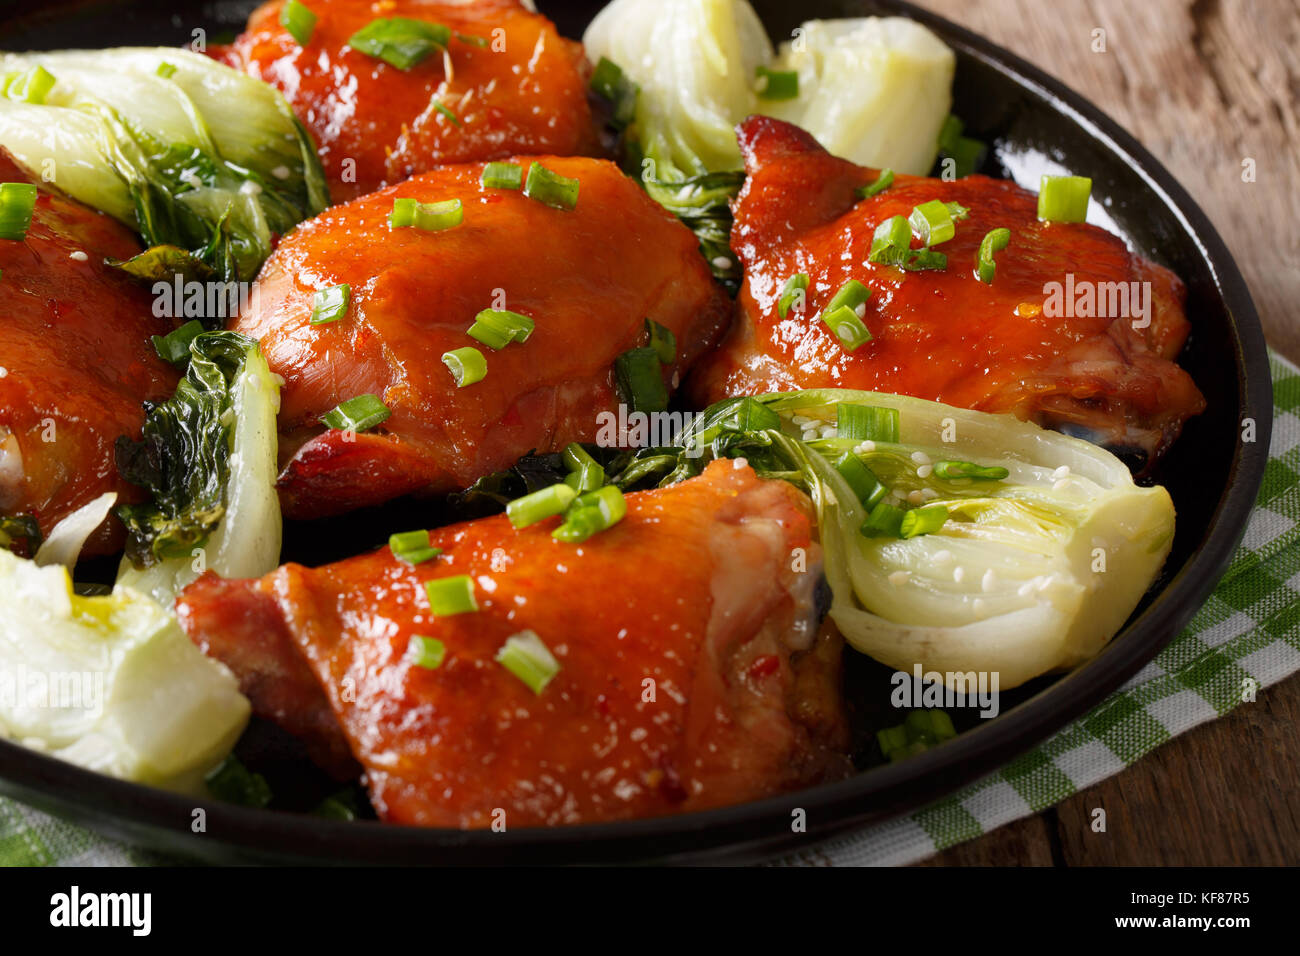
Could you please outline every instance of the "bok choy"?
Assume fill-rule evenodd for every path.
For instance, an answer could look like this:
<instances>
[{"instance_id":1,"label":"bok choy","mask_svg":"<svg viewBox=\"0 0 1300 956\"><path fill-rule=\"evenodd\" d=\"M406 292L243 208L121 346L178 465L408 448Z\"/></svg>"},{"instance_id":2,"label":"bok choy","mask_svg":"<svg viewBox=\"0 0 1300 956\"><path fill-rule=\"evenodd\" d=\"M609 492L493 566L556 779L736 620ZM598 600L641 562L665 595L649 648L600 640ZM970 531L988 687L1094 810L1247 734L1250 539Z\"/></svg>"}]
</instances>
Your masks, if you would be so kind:
<instances>
[{"instance_id":1,"label":"bok choy","mask_svg":"<svg viewBox=\"0 0 1300 956\"><path fill-rule=\"evenodd\" d=\"M679 436L676 449L643 449L611 480L624 487L653 473L661 486L693 477L713 458L746 458L761 476L792 481L810 493L815 506L828 581L834 594L830 615L851 646L898 670L947 673L997 672L1003 690L1048 672L1072 667L1096 655L1127 619L1159 572L1172 544L1175 512L1164 488L1136 486L1125 464L1100 447L1016 420L906 397L844 390L812 390L728 400L710 408ZM858 437L840 437L840 430L858 431Z\"/></svg>"},{"instance_id":2,"label":"bok choy","mask_svg":"<svg viewBox=\"0 0 1300 956\"><path fill-rule=\"evenodd\" d=\"M278 563L282 527L275 485L277 457L276 417L279 407L279 379L271 373L255 340L234 332L205 332L194 337L189 344L189 367L172 398L149 409L140 442L118 439L117 466L126 479L151 491L150 502L116 509L129 534L118 580L170 607L177 592L208 568L225 577L256 577L273 570Z\"/></svg>"},{"instance_id":3,"label":"bok choy","mask_svg":"<svg viewBox=\"0 0 1300 956\"><path fill-rule=\"evenodd\" d=\"M255 79L191 51L167 48L121 48L117 49L0 54L0 143L37 176L76 199L110 215L139 232L149 247L178 247L226 281L253 279L277 237L328 206L328 192L313 142L278 91ZM54 79L32 89L32 74Z\"/></svg>"}]
</instances>

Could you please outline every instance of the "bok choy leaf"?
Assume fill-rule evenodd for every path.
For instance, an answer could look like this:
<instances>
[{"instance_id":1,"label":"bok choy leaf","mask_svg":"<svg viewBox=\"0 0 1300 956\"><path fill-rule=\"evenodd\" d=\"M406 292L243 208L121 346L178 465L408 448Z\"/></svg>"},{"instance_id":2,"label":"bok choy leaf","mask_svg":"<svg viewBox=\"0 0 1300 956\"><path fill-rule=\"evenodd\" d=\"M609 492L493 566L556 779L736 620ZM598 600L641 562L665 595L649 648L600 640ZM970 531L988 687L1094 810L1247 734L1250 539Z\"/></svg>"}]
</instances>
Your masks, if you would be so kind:
<instances>
[{"instance_id":1,"label":"bok choy leaf","mask_svg":"<svg viewBox=\"0 0 1300 956\"><path fill-rule=\"evenodd\" d=\"M260 81L191 51L167 48L120 48L116 49L0 54L0 142L25 166L72 197L110 215L139 232L148 246L177 246L227 281L252 280L278 237L328 206L327 189L313 142L278 91ZM39 68L54 78L54 85L32 100L22 93L22 77Z\"/></svg>"}]
</instances>

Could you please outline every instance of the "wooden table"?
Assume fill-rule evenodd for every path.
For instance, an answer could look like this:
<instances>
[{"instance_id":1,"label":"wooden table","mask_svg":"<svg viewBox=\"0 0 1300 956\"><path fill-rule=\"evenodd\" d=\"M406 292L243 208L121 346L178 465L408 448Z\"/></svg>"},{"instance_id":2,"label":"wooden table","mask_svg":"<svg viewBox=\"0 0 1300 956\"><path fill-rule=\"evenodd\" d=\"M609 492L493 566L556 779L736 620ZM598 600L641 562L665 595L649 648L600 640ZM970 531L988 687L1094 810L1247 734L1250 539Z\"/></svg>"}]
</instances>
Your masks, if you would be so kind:
<instances>
[{"instance_id":1,"label":"wooden table","mask_svg":"<svg viewBox=\"0 0 1300 956\"><path fill-rule=\"evenodd\" d=\"M1181 181L1219 229L1248 281L1270 344L1295 361L1300 361L1300 43L1300 5L1294 0L915 0L1026 58L1088 97L1133 134ZM1201 865L1300 864L1300 677L1296 675L1218 720L1176 738L1129 769L1039 815L1025 819L933 857L925 865ZM1107 811L1107 833L1092 833L1090 811L1099 806ZM1105 30L1106 52L1093 52L1094 29ZM1243 182L1243 162L1254 160L1255 182Z\"/></svg>"}]
</instances>

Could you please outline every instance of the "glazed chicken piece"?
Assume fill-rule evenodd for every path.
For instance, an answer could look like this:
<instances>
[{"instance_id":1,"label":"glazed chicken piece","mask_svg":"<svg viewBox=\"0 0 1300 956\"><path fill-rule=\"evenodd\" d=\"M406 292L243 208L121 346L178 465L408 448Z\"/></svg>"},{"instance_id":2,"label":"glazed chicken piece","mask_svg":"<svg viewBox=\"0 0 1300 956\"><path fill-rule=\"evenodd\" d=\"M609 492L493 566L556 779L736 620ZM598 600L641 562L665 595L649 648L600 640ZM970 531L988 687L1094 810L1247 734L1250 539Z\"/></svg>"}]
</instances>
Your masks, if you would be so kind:
<instances>
[{"instance_id":1,"label":"glazed chicken piece","mask_svg":"<svg viewBox=\"0 0 1300 956\"><path fill-rule=\"evenodd\" d=\"M1091 224L1038 222L1036 197L1012 183L976 175L950 182L902 175L875 197L858 201L854 192L879 174L829 155L804 131L778 120L752 116L738 129L749 180L735 202L732 245L746 269L734 324L721 348L701 363L689 388L700 407L728 396L804 388L839 387L904 394L987 412L1006 412L1104 445L1142 472L1174 441L1186 419L1205 407L1193 380L1174 362L1190 330L1183 311L1184 286L1170 271L1131 253L1120 239ZM936 199L969 207L969 217L956 222L956 237L934 248L948 256L946 270L905 272L897 267L867 263L875 228L893 215L909 216L914 206ZM1149 283L1150 307L1146 318L1071 315L1051 303L1049 282L1062 284L1062 299L1069 283ZM873 339L850 352L818 315L850 278L874 290L862 317ZM974 267L980 242L990 229L1008 227L1010 244L995 256L997 274L990 285L977 280ZM810 277L803 312L793 307L783 319L777 308L787 281L800 272Z\"/></svg>"},{"instance_id":2,"label":"glazed chicken piece","mask_svg":"<svg viewBox=\"0 0 1300 956\"><path fill-rule=\"evenodd\" d=\"M444 553L413 567L386 549L313 570L290 564L259 580L225 581L208 574L183 592L176 607L184 628L205 652L231 666L258 712L304 738L331 769L346 769L346 749L363 765L373 805L385 822L482 829L501 807L508 827L604 821L697 810L748 801L848 773L847 734L840 696L840 644L832 629L820 629L814 593L820 572L807 497L784 482L759 479L744 462L718 461L697 478L665 489L629 495L623 522L578 546L551 538L558 517L518 531L501 515L433 531L430 542ZM559 671L537 694L496 660L508 637L534 632L558 660ZM431 613L423 582L468 574L479 610L440 618ZM440 640L446 652L433 670L415 663L411 644L414 635Z\"/></svg>"},{"instance_id":3,"label":"glazed chicken piece","mask_svg":"<svg viewBox=\"0 0 1300 956\"><path fill-rule=\"evenodd\" d=\"M155 318L150 293L104 262L105 258L126 259L142 251L135 237L115 220L46 190L0 147L0 182L36 183L39 190L31 225L24 240L0 240L0 517L34 516L44 536L64 517L107 491L119 492L119 503L141 500L142 492L120 478L114 460L114 441L123 434L138 441L144 420L143 402L170 398L179 377L175 369L157 356L149 338L173 330L171 319ZM125 529L111 516L86 544L85 556L118 551Z\"/></svg>"},{"instance_id":4,"label":"glazed chicken piece","mask_svg":"<svg viewBox=\"0 0 1300 956\"><path fill-rule=\"evenodd\" d=\"M258 339L273 372L285 377L281 410L281 502L290 517L317 517L381 502L415 491L454 491L534 450L548 451L598 436L598 413L618 407L613 367L620 353L646 344L646 317L670 329L677 339L676 361L663 372L670 386L723 330L731 302L711 278L694 235L607 161L542 156L545 167L581 183L575 209L557 209L512 190L481 187L482 164L447 166L327 212L295 229L267 262L260 276L255 307L233 327ZM388 218L398 196L430 202L460 198L464 207L462 224L442 231L389 227ZM536 329L526 341L495 350L467 335L478 313L492 307L532 317ZM363 394L379 395L393 414L376 429L357 433L326 429L318 420L341 402ZM465 347L479 348L487 360L486 378L459 388L441 355ZM351 301L346 317L331 324L310 324L316 290L349 284Z\"/></svg>"},{"instance_id":5,"label":"glazed chicken piece","mask_svg":"<svg viewBox=\"0 0 1300 956\"><path fill-rule=\"evenodd\" d=\"M515 0L430 1L420 0L315 0L307 5L318 18L306 47L299 44L280 21L284 2L274 0L253 11L246 30L228 49L216 53L224 62L278 88L316 140L335 203L345 201L443 164L505 157L516 153L598 154L600 139L585 96L590 72L580 44L561 38L552 23ZM449 27L453 36L445 52L440 48L406 70L347 45L352 35L377 19L406 18Z\"/></svg>"}]
</instances>

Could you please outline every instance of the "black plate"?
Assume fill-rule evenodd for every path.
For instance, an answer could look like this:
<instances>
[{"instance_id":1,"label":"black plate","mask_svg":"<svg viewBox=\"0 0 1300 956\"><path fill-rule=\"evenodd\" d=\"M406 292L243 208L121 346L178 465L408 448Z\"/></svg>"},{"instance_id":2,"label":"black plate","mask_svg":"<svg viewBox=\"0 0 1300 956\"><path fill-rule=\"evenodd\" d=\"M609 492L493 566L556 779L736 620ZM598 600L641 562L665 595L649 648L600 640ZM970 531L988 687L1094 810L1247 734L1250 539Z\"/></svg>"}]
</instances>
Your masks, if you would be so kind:
<instances>
[{"instance_id":1,"label":"black plate","mask_svg":"<svg viewBox=\"0 0 1300 956\"><path fill-rule=\"evenodd\" d=\"M129 842L215 861L301 861L355 863L522 863L650 860L731 862L810 845L814 840L917 807L1003 764L1094 706L1150 660L1188 621L1223 573L1246 524L1263 476L1271 428L1272 392L1263 334L1246 285L1218 234L1195 203L1149 153L1093 106L1021 59L936 16L893 1L804 0L800 5L760 0L755 4L773 37L782 37L805 19L877 13L907 14L931 27L958 55L954 111L965 120L970 133L994 144L990 165L1034 190L1041 172L1063 168L1093 177L1094 214L1144 254L1170 267L1186 281L1192 334L1181 360L1208 399L1208 410L1192 421L1153 477L1169 489L1178 511L1178 531L1164 572L1125 627L1098 658L1060 679L1043 679L1003 696L1003 715L971 728L949 743L896 765L875 766L848 780L754 803L704 813L599 825L493 833L405 828L219 805L207 806L206 834L191 834L194 800L97 775L11 744L0 742L0 787L5 793ZM0 0L5 49L188 43L195 27L207 28L210 42L239 28L253 3L228 1L188 5L154 0L115 2L46 2L36 13ZM885 699L879 681L886 672L850 651L850 699ZM542 6L568 36L578 36L601 2L543 2ZM807 811L807 833L791 833L792 809ZM1243 418L1256 420L1256 442L1240 442Z\"/></svg>"}]
</instances>

